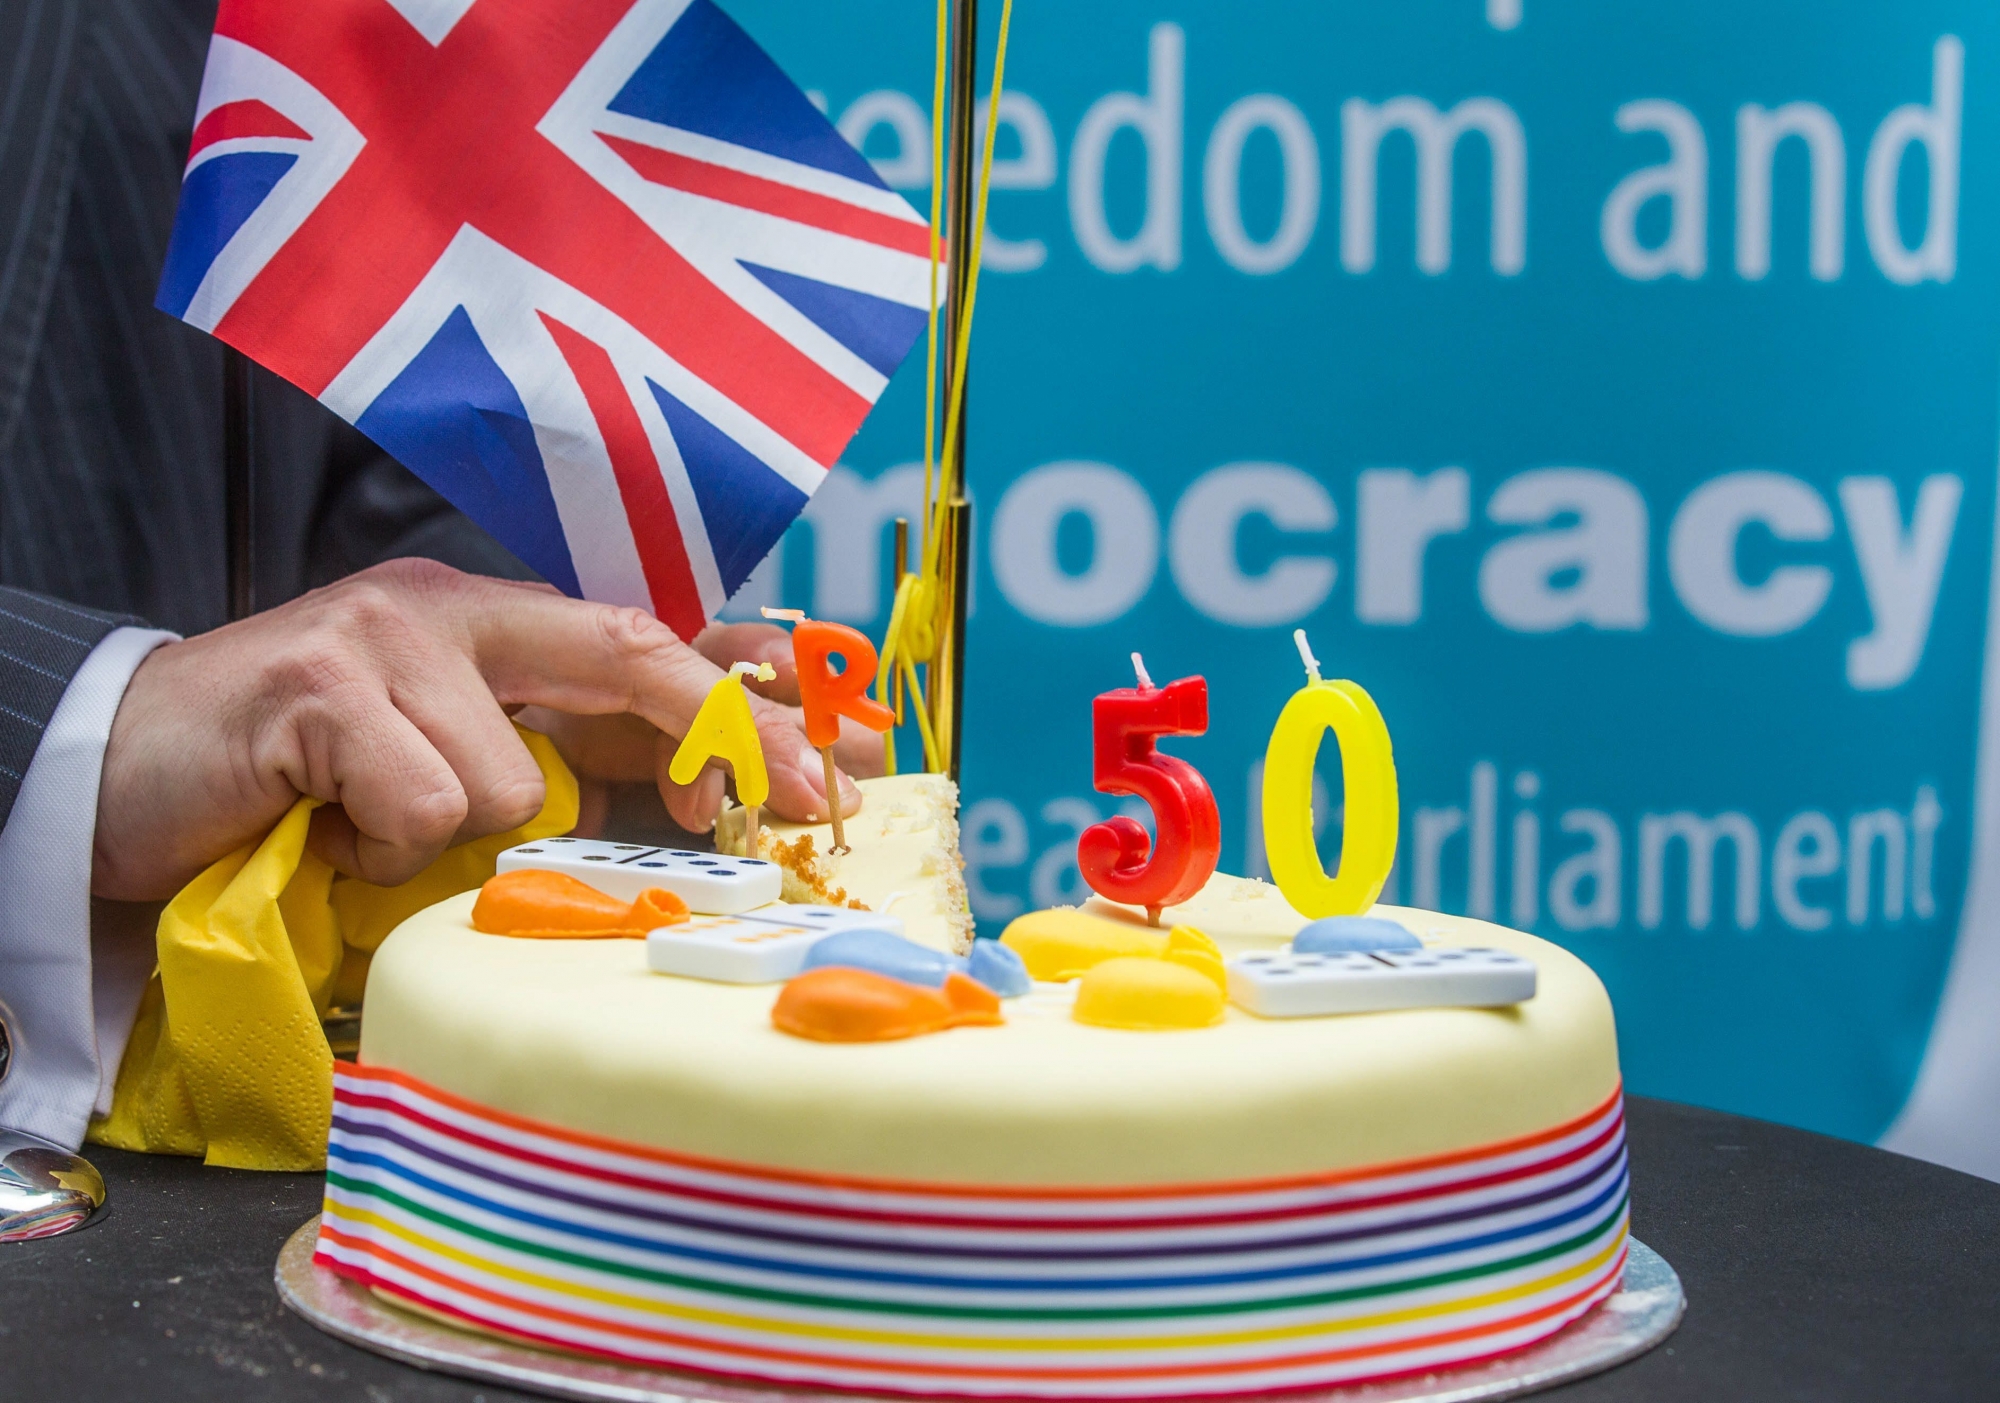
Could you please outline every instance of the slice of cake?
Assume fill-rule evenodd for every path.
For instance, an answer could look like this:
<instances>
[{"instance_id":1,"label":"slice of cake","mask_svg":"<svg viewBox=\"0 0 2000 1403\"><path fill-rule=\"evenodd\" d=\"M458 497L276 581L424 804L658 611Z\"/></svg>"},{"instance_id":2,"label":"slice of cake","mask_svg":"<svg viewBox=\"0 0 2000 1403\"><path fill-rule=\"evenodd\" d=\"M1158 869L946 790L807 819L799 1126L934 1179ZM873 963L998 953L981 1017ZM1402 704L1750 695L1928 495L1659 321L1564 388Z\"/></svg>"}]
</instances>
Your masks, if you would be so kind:
<instances>
[{"instance_id":1,"label":"slice of cake","mask_svg":"<svg viewBox=\"0 0 2000 1403\"><path fill-rule=\"evenodd\" d=\"M783 899L789 902L850 907L899 917L910 939L961 954L970 948L974 932L959 852L956 785L943 775L909 774L859 780L864 805L844 825L850 852L834 855L831 825L762 821L757 855L784 868ZM745 810L733 807L717 819L716 851L744 857Z\"/></svg>"}]
</instances>

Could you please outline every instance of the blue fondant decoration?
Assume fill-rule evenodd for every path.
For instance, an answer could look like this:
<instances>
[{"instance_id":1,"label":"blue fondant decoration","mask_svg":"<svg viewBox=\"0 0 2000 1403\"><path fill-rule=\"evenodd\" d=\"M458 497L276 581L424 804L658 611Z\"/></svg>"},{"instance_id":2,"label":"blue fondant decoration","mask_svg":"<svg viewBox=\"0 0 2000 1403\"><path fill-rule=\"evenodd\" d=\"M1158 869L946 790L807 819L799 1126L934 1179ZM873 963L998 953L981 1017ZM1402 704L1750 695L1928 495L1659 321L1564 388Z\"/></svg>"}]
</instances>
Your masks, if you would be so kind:
<instances>
[{"instance_id":1,"label":"blue fondant decoration","mask_svg":"<svg viewBox=\"0 0 2000 1403\"><path fill-rule=\"evenodd\" d=\"M964 972L965 960L880 929L852 929L833 933L815 943L805 956L804 969L834 966L858 968L916 985L939 988L951 972Z\"/></svg>"},{"instance_id":2,"label":"blue fondant decoration","mask_svg":"<svg viewBox=\"0 0 2000 1403\"><path fill-rule=\"evenodd\" d=\"M1328 917L1309 923L1296 934L1292 943L1292 951L1299 954L1412 950L1422 948L1419 939L1395 920L1368 917Z\"/></svg>"},{"instance_id":3,"label":"blue fondant decoration","mask_svg":"<svg viewBox=\"0 0 2000 1403\"><path fill-rule=\"evenodd\" d=\"M1020 954L996 940L975 940L967 964L967 974L1003 999L1017 997L1030 993L1032 980Z\"/></svg>"}]
</instances>

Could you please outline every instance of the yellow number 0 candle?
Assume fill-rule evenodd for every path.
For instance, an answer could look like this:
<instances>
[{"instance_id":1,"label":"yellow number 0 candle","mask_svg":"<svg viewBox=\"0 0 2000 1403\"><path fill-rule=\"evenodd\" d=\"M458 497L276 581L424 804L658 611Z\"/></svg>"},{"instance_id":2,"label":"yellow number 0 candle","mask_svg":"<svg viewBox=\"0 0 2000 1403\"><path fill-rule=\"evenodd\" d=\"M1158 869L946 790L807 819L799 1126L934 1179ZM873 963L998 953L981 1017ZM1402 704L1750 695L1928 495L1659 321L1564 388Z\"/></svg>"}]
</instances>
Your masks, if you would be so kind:
<instances>
[{"instance_id":1,"label":"yellow number 0 candle","mask_svg":"<svg viewBox=\"0 0 2000 1403\"><path fill-rule=\"evenodd\" d=\"M1269 739L1263 778L1264 843L1273 879L1290 905L1307 919L1359 914L1372 907L1386 880L1395 856L1399 821L1397 785L1389 734L1379 709L1365 690L1350 681L1323 681L1301 628L1294 636L1308 672L1308 684L1288 700ZM1345 823L1336 876L1327 875L1317 851L1311 807L1314 766L1324 735L1331 730L1339 746L1345 801Z\"/></svg>"}]
</instances>

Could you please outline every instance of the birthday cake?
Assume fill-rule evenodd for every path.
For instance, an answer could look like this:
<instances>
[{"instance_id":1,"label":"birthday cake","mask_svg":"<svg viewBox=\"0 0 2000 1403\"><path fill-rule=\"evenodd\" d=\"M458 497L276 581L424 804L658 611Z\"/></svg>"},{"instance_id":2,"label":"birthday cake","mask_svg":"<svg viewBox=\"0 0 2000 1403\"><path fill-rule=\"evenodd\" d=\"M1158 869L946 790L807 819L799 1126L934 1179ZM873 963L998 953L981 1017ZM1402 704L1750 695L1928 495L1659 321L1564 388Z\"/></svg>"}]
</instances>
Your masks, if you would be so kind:
<instances>
[{"instance_id":1,"label":"birthday cake","mask_svg":"<svg viewBox=\"0 0 2000 1403\"><path fill-rule=\"evenodd\" d=\"M1271 885L1216 874L1152 926L1142 908L1096 899L1082 910L1033 913L967 952L948 785L926 776L870 782L839 859L824 829L767 824L758 847L775 858L539 847L487 887L424 910L389 936L371 970L359 1063L340 1067L318 1260L391 1300L464 1327L614 1360L823 1389L936 1396L1111 1398L1252 1394L1447 1368L1542 1340L1604 1299L1621 1279L1627 1220L1622 1104L1611 1005L1592 972L1557 946L1477 921L1380 906L1364 921L1307 923ZM641 862L712 905L782 889L792 902L703 916L659 891L631 898ZM566 902L595 905L622 933L548 940ZM616 895L529 888L563 876L527 863L567 865Z\"/></svg>"}]
</instances>

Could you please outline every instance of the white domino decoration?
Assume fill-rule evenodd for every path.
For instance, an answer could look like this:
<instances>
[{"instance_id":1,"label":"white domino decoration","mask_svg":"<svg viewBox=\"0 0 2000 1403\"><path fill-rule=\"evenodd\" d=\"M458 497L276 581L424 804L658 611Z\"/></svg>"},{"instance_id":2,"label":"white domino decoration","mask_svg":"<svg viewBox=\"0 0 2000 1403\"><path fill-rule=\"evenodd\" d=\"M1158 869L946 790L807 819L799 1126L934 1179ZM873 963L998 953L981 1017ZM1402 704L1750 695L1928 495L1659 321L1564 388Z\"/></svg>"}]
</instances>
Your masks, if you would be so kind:
<instances>
[{"instance_id":1,"label":"white domino decoration","mask_svg":"<svg viewBox=\"0 0 2000 1403\"><path fill-rule=\"evenodd\" d=\"M1295 954L1288 951L1237 956L1226 963L1230 999L1249 1012L1269 1019L1430 1007L1493 1007L1515 1004L1535 997L1537 976L1534 962L1495 948L1433 947L1420 950Z\"/></svg>"},{"instance_id":2,"label":"white domino decoration","mask_svg":"<svg viewBox=\"0 0 2000 1403\"><path fill-rule=\"evenodd\" d=\"M649 888L662 888L680 896L694 913L725 915L740 913L778 900L782 889L782 870L772 862L724 855L572 838L549 838L516 846L498 855L497 870L543 869L566 873L617 899L632 901Z\"/></svg>"},{"instance_id":3,"label":"white domino decoration","mask_svg":"<svg viewBox=\"0 0 2000 1403\"><path fill-rule=\"evenodd\" d=\"M653 930L647 937L647 963L654 972L727 983L754 984L783 982L799 974L808 950L823 937L842 930L862 928L904 934L902 920L873 912L831 907L774 903L756 911L732 916L693 916L689 921Z\"/></svg>"}]
</instances>

